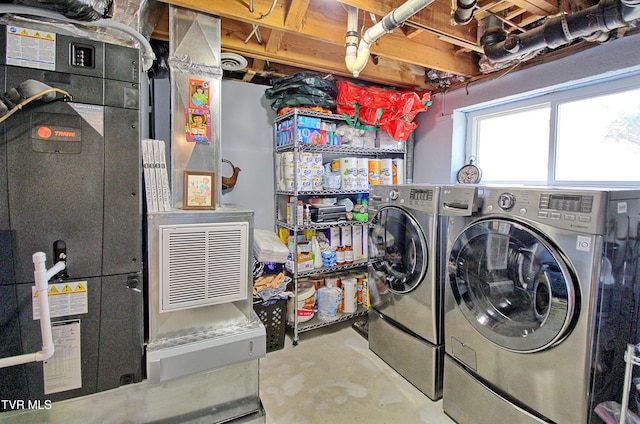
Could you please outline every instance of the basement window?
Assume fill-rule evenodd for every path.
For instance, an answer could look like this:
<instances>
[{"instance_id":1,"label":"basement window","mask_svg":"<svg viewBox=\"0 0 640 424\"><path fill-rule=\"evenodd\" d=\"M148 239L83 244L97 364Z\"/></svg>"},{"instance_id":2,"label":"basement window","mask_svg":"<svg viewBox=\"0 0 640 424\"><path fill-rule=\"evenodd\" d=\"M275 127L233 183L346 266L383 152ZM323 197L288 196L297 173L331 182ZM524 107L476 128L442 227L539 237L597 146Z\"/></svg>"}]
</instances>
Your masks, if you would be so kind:
<instances>
[{"instance_id":1,"label":"basement window","mask_svg":"<svg viewBox=\"0 0 640 424\"><path fill-rule=\"evenodd\" d=\"M525 183L529 184L618 186L637 185L640 179L637 167L640 162L640 78L635 77L566 90L503 105L475 110L467 113L467 153L482 170L482 183Z\"/></svg>"}]
</instances>

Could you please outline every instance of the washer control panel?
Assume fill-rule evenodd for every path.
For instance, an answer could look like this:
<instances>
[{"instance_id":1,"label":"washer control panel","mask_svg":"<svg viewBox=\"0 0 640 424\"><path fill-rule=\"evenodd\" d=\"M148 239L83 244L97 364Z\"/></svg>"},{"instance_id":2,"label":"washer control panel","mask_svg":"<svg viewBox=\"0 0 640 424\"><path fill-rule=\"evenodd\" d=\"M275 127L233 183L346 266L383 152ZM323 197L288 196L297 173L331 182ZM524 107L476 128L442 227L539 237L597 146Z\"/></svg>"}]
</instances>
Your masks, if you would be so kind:
<instances>
[{"instance_id":1,"label":"washer control panel","mask_svg":"<svg viewBox=\"0 0 640 424\"><path fill-rule=\"evenodd\" d=\"M584 213L588 214L592 212L593 206L593 196L591 195L555 194L547 193L543 193L540 195L539 208L544 209L562 211L577 213Z\"/></svg>"},{"instance_id":2,"label":"washer control panel","mask_svg":"<svg viewBox=\"0 0 640 424\"><path fill-rule=\"evenodd\" d=\"M515 198L513 194L506 192L499 195L498 200L498 205L500 208L504 210L508 210L512 209L515 203Z\"/></svg>"},{"instance_id":3,"label":"washer control panel","mask_svg":"<svg viewBox=\"0 0 640 424\"><path fill-rule=\"evenodd\" d=\"M603 193L583 190L555 189L536 188L528 189L520 187L485 187L485 202L483 208L483 213L501 213L530 219L557 227L582 230L588 232L595 231L597 226L602 225L598 222L599 212L604 208Z\"/></svg>"}]
</instances>

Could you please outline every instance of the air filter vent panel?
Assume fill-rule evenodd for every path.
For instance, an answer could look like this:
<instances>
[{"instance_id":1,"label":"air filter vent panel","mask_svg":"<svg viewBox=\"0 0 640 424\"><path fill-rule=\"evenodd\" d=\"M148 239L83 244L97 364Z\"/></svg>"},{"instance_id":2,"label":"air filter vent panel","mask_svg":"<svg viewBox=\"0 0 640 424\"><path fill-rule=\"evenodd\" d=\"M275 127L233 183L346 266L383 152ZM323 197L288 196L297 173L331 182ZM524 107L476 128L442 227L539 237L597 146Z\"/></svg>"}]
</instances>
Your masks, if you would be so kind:
<instances>
[{"instance_id":1,"label":"air filter vent panel","mask_svg":"<svg viewBox=\"0 0 640 424\"><path fill-rule=\"evenodd\" d=\"M248 223L228 223L160 226L160 247L160 313L231 302L247 299L248 275L248 235L249 227Z\"/></svg>"}]
</instances>

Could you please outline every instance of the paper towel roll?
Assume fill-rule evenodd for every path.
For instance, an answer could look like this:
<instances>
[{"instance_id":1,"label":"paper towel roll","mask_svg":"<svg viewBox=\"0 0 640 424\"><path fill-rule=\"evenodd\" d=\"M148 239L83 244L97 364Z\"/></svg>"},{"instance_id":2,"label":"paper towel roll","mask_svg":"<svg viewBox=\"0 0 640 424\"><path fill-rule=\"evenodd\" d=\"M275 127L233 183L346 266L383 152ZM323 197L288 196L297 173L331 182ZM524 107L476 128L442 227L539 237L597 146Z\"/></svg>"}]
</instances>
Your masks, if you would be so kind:
<instances>
[{"instance_id":1,"label":"paper towel roll","mask_svg":"<svg viewBox=\"0 0 640 424\"><path fill-rule=\"evenodd\" d=\"M294 152L284 152L281 157L282 161L282 165L294 165Z\"/></svg>"},{"instance_id":2,"label":"paper towel roll","mask_svg":"<svg viewBox=\"0 0 640 424\"><path fill-rule=\"evenodd\" d=\"M394 180L393 181L394 184L403 184L405 183L404 178L404 159L393 159L393 170L394 168L393 176Z\"/></svg>"},{"instance_id":3,"label":"paper towel roll","mask_svg":"<svg viewBox=\"0 0 640 424\"><path fill-rule=\"evenodd\" d=\"M279 181L284 178L283 173L282 160L281 153L277 153L279 154L276 154L275 167L275 177L277 181Z\"/></svg>"},{"instance_id":4,"label":"paper towel roll","mask_svg":"<svg viewBox=\"0 0 640 424\"><path fill-rule=\"evenodd\" d=\"M321 321L335 321L340 317L341 313L340 307L342 302L342 289L335 287L326 287L326 286L319 289L317 293L318 319Z\"/></svg>"},{"instance_id":5,"label":"paper towel roll","mask_svg":"<svg viewBox=\"0 0 640 424\"><path fill-rule=\"evenodd\" d=\"M342 178L341 183L341 189L346 190L357 190L357 158L353 157L346 157L344 158L340 158L340 173Z\"/></svg>"},{"instance_id":6,"label":"paper towel roll","mask_svg":"<svg viewBox=\"0 0 640 424\"><path fill-rule=\"evenodd\" d=\"M369 188L368 175L368 158L357 158L357 175L356 182L358 190L366 190Z\"/></svg>"},{"instance_id":7,"label":"paper towel roll","mask_svg":"<svg viewBox=\"0 0 640 424\"><path fill-rule=\"evenodd\" d=\"M305 165L309 166L313 165L315 159L314 158L312 153L308 152L301 152L303 153L299 154L300 165L305 166Z\"/></svg>"},{"instance_id":8,"label":"paper towel roll","mask_svg":"<svg viewBox=\"0 0 640 424\"><path fill-rule=\"evenodd\" d=\"M381 159L380 174L380 183L384 185L389 185L393 184L393 172L392 168L393 162L391 158Z\"/></svg>"},{"instance_id":9,"label":"paper towel roll","mask_svg":"<svg viewBox=\"0 0 640 424\"><path fill-rule=\"evenodd\" d=\"M281 174L283 178L287 179L291 179L295 178L296 174L296 167L292 164L287 165L281 166Z\"/></svg>"},{"instance_id":10,"label":"paper towel roll","mask_svg":"<svg viewBox=\"0 0 640 424\"><path fill-rule=\"evenodd\" d=\"M323 158L322 153L313 153L312 155L313 165L316 166L323 166Z\"/></svg>"},{"instance_id":11,"label":"paper towel roll","mask_svg":"<svg viewBox=\"0 0 640 424\"><path fill-rule=\"evenodd\" d=\"M318 191L323 190L323 177L313 177L311 178L312 182L311 190Z\"/></svg>"},{"instance_id":12,"label":"paper towel roll","mask_svg":"<svg viewBox=\"0 0 640 424\"><path fill-rule=\"evenodd\" d=\"M357 279L352 277L342 279L343 295L343 312L348 313L355 313L357 309Z\"/></svg>"},{"instance_id":13,"label":"paper towel roll","mask_svg":"<svg viewBox=\"0 0 640 424\"><path fill-rule=\"evenodd\" d=\"M380 159L369 159L368 164L369 175L368 176L368 181L370 185L380 185L380 173L381 163Z\"/></svg>"}]
</instances>

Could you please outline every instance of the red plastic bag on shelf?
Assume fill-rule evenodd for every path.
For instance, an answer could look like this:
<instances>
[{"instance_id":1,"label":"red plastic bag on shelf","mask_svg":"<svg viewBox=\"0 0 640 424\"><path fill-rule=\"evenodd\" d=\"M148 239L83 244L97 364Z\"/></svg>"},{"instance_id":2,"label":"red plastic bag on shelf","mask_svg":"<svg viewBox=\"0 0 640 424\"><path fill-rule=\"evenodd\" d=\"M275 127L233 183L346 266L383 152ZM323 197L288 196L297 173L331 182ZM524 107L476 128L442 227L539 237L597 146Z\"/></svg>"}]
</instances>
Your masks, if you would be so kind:
<instances>
[{"instance_id":1,"label":"red plastic bag on shelf","mask_svg":"<svg viewBox=\"0 0 640 424\"><path fill-rule=\"evenodd\" d=\"M371 129L377 128L387 131L393 139L406 140L417 124L412 121L418 113L426 110L431 104L431 92L427 90L419 91L404 89L395 89L360 85L345 81L337 81L338 93L336 100L338 113L346 116L349 123L356 128Z\"/></svg>"}]
</instances>

